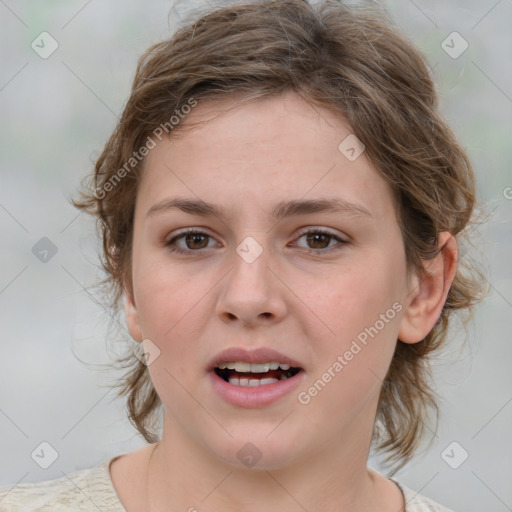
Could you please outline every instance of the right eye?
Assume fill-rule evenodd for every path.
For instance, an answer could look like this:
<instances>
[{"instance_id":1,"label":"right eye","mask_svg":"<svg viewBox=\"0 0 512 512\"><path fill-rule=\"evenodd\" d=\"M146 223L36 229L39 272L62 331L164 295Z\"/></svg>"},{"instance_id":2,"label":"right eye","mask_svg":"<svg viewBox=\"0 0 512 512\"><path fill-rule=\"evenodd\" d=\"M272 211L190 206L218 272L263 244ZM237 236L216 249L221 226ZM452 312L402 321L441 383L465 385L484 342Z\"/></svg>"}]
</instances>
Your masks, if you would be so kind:
<instances>
[{"instance_id":1,"label":"right eye","mask_svg":"<svg viewBox=\"0 0 512 512\"><path fill-rule=\"evenodd\" d=\"M194 229L190 229L175 236L165 243L165 246L168 247L171 252L184 253L198 252L200 250L208 247L208 239L212 239L212 237L206 233ZM185 248L177 246L177 241L183 241L185 245Z\"/></svg>"}]
</instances>

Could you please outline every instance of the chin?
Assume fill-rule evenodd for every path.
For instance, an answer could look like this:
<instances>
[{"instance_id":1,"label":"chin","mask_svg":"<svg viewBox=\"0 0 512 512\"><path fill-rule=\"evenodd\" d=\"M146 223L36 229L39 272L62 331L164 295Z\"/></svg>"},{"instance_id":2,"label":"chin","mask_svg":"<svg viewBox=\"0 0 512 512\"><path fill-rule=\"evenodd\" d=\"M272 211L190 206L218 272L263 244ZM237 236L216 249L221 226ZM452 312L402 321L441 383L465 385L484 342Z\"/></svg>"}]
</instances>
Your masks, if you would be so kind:
<instances>
[{"instance_id":1,"label":"chin","mask_svg":"<svg viewBox=\"0 0 512 512\"><path fill-rule=\"evenodd\" d=\"M225 444L214 451L219 459L225 464L237 469L245 469L249 471L261 471L282 469L288 466L297 454L297 444L290 438L284 439L277 436L272 441L267 437L268 431L259 435L249 436L246 434L229 440L229 443Z\"/></svg>"}]
</instances>

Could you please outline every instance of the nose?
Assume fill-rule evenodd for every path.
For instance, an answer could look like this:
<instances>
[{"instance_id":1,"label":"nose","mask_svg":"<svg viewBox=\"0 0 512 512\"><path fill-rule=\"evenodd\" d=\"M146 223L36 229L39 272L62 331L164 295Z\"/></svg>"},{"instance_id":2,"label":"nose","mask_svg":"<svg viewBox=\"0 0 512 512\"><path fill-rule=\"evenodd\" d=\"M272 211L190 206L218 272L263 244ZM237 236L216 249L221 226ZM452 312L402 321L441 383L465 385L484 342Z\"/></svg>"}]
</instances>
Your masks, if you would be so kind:
<instances>
[{"instance_id":1,"label":"nose","mask_svg":"<svg viewBox=\"0 0 512 512\"><path fill-rule=\"evenodd\" d=\"M219 295L216 311L218 317L224 322L230 323L239 322L247 326L255 326L260 323L268 324L281 321L286 316L286 288L282 282L277 276L278 272L273 267L268 251L264 250L253 262L247 261L235 251L233 255L233 268L222 281L223 287Z\"/></svg>"}]
</instances>

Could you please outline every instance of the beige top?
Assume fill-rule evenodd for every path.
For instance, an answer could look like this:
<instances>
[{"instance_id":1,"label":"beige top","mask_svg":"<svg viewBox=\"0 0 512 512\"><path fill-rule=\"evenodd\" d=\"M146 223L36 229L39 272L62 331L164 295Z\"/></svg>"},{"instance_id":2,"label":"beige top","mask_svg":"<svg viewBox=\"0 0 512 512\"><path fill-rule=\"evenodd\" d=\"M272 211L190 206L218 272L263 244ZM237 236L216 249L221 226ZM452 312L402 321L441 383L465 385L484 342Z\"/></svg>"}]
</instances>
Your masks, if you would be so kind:
<instances>
[{"instance_id":1,"label":"beige top","mask_svg":"<svg viewBox=\"0 0 512 512\"><path fill-rule=\"evenodd\" d=\"M126 512L119 499L110 477L109 468L110 463L118 456L105 460L93 468L78 470L58 479L32 483L24 483L8 487L0 487L0 512ZM453 512L448 509L421 495L392 479L402 491L406 504L406 512Z\"/></svg>"}]
</instances>

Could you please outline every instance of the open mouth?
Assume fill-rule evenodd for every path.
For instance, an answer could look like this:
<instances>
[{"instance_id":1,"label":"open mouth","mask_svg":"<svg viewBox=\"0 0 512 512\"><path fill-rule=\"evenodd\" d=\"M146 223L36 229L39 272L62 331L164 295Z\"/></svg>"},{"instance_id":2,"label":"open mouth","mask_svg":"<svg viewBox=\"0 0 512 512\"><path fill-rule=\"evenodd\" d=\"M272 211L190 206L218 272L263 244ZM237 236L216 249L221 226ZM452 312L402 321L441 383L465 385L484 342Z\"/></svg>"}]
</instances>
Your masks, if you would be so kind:
<instances>
[{"instance_id":1,"label":"open mouth","mask_svg":"<svg viewBox=\"0 0 512 512\"><path fill-rule=\"evenodd\" d=\"M262 349L250 352L235 348L229 350L214 359L210 364L209 374L214 391L226 402L236 407L246 409L263 408L291 394L306 377L306 371L298 361L270 349Z\"/></svg>"},{"instance_id":2,"label":"open mouth","mask_svg":"<svg viewBox=\"0 0 512 512\"><path fill-rule=\"evenodd\" d=\"M216 374L226 382L235 386L252 387L262 386L285 380L294 376L300 372L302 368L291 367L288 365L274 362L268 363L259 363L255 364L243 363L223 363L217 366L214 370Z\"/></svg>"}]
</instances>

